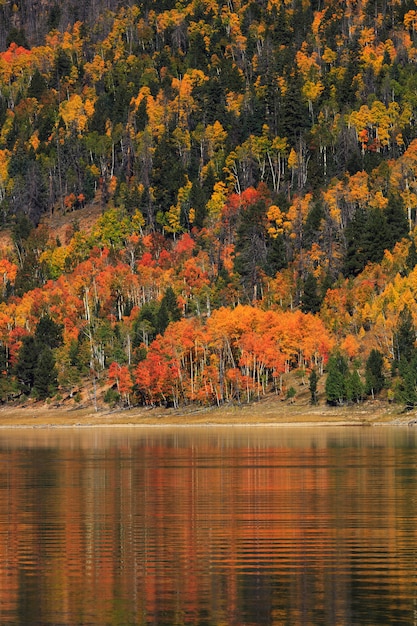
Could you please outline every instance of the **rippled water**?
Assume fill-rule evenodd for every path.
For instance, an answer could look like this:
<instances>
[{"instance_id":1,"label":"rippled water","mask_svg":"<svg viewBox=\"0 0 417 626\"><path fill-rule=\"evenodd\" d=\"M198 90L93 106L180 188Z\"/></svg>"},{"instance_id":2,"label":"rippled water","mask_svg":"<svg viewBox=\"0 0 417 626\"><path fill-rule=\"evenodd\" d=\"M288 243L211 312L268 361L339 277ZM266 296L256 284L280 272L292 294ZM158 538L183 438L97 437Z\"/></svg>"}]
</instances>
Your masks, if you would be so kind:
<instances>
[{"instance_id":1,"label":"rippled water","mask_svg":"<svg viewBox=\"0 0 417 626\"><path fill-rule=\"evenodd\" d=\"M132 624L201 625L382 625L417 624L417 430L410 428L270 428L202 427L169 429L149 428L33 430L0 430L0 625L124 625Z\"/></svg>"}]
</instances>

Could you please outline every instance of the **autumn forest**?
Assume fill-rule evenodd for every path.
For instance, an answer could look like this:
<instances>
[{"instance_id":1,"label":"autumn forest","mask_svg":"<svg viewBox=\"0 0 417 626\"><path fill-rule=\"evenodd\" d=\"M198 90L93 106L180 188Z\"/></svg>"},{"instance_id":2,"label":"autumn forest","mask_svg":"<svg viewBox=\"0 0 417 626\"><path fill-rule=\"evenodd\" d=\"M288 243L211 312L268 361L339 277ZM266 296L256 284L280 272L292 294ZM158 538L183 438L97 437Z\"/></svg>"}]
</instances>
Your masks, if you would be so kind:
<instances>
[{"instance_id":1,"label":"autumn forest","mask_svg":"<svg viewBox=\"0 0 417 626\"><path fill-rule=\"evenodd\" d=\"M409 408L417 406L417 124L417 2L396 0L199 0L118 2L114 0L56 3L47 0L0 2L0 402L37 401L104 404L111 407L209 405L250 402L270 394L289 399L298 392L288 383L296 373L309 390L311 400L337 405L382 399ZM66 227L55 229L58 217Z\"/></svg>"}]
</instances>

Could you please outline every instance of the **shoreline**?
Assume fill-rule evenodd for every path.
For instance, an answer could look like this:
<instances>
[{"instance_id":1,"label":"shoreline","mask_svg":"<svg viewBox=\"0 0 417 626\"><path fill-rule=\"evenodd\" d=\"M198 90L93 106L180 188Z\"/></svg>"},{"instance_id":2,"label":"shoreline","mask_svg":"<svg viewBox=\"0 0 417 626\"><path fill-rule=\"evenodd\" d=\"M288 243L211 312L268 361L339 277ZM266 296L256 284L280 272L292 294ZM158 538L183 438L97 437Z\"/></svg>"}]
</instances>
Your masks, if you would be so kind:
<instances>
[{"instance_id":1,"label":"shoreline","mask_svg":"<svg viewBox=\"0 0 417 626\"><path fill-rule=\"evenodd\" d=\"M290 403L274 398L268 398L245 405L225 405L218 407L184 407L176 409L137 407L117 410L101 407L96 412L92 406L58 406L35 403L22 407L14 406L0 406L0 429L15 428L62 428L127 427L201 426L290 427L294 426L315 427L332 426L336 427L357 426L410 426L417 425L417 411L404 412L400 406L378 401L352 406L333 407L323 404L314 406L306 403Z\"/></svg>"}]
</instances>

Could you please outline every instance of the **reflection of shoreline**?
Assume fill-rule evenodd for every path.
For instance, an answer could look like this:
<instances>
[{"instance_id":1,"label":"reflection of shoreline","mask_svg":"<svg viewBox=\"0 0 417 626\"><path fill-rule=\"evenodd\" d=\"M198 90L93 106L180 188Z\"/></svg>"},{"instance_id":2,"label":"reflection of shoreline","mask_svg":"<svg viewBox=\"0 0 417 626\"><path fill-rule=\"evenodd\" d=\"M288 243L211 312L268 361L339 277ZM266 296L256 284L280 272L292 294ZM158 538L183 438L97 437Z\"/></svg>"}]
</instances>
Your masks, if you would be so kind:
<instances>
[{"instance_id":1,"label":"reflection of shoreline","mask_svg":"<svg viewBox=\"0 0 417 626\"><path fill-rule=\"evenodd\" d=\"M323 404L318 406L287 404L274 398L248 405L201 408L167 409L159 408L147 409L141 407L118 411L103 409L96 412L90 407L76 409L65 407L57 407L34 404L23 407L1 407L0 412L0 428L21 427L39 428L44 427L71 427L168 426L222 425L227 426L313 426L317 427L330 426L406 425L411 424L416 418L416 411L402 412L401 406L384 403L366 404L356 406L330 407Z\"/></svg>"}]
</instances>

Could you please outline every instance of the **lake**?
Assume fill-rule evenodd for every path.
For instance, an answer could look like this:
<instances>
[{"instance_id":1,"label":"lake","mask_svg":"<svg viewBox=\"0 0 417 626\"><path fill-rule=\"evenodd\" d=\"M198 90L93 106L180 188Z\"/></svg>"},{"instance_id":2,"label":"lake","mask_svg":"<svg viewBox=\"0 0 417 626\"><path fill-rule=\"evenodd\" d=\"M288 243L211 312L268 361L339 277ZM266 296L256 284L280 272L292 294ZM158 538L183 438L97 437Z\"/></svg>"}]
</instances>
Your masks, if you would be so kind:
<instances>
[{"instance_id":1,"label":"lake","mask_svg":"<svg viewBox=\"0 0 417 626\"><path fill-rule=\"evenodd\" d=\"M167 428L0 429L0 624L126 626L130 624L231 626L264 625L372 625L417 624L417 429L404 427L342 428L322 427L231 427L203 426Z\"/></svg>"}]
</instances>

